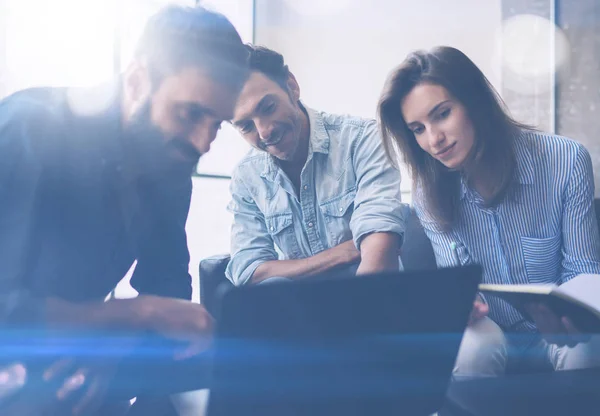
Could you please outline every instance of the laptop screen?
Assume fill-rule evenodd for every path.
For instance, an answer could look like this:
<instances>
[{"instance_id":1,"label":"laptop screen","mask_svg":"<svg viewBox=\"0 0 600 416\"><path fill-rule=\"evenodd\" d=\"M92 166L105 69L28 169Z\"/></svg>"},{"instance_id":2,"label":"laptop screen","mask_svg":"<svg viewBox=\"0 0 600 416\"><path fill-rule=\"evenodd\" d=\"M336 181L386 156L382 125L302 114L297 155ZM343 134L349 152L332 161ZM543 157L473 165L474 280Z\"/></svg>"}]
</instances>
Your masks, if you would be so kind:
<instances>
[{"instance_id":1,"label":"laptop screen","mask_svg":"<svg viewBox=\"0 0 600 416\"><path fill-rule=\"evenodd\" d=\"M224 294L220 308L208 416L261 415L395 415L408 411L412 414L431 414L442 404L480 277L480 268L473 266L425 272L397 273L355 277L335 277L313 280L235 288Z\"/></svg>"}]
</instances>

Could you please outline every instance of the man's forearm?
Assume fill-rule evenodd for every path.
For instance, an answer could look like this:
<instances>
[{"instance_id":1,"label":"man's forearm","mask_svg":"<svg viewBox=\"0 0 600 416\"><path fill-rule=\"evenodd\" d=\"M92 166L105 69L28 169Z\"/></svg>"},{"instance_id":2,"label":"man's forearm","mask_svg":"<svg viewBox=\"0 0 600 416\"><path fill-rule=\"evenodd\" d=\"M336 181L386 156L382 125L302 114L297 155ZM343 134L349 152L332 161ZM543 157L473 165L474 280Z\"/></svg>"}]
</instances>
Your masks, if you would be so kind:
<instances>
[{"instance_id":1,"label":"man's forearm","mask_svg":"<svg viewBox=\"0 0 600 416\"><path fill-rule=\"evenodd\" d=\"M360 244L361 256L361 262L356 274L365 274L399 270L399 260L398 260L400 244L400 238L398 234L394 233L380 232L382 233L373 233L368 235L363 238Z\"/></svg>"},{"instance_id":2,"label":"man's forearm","mask_svg":"<svg viewBox=\"0 0 600 416\"><path fill-rule=\"evenodd\" d=\"M147 329L145 321L144 312L136 299L120 299L103 302L98 301L94 302L75 303L56 298L48 298L46 301L46 310L45 317L46 325L52 328L103 330L141 331Z\"/></svg>"},{"instance_id":3,"label":"man's forearm","mask_svg":"<svg viewBox=\"0 0 600 416\"><path fill-rule=\"evenodd\" d=\"M351 240L307 258L290 260L280 260L268 261L259 265L253 274L251 279L251 283L258 283L272 277L286 277L291 279L312 276L329 270L340 265L348 264L360 261L360 254Z\"/></svg>"}]
</instances>

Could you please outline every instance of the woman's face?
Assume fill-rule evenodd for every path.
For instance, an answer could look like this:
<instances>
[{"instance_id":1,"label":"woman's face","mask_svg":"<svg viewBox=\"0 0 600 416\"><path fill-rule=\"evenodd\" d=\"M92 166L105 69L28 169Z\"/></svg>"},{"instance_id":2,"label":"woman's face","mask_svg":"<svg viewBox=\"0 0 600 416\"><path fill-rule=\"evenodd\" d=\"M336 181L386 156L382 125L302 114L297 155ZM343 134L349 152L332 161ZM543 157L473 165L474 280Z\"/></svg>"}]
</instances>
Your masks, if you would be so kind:
<instances>
[{"instance_id":1,"label":"woman's face","mask_svg":"<svg viewBox=\"0 0 600 416\"><path fill-rule=\"evenodd\" d=\"M413 133L420 147L434 158L450 169L460 169L468 158L475 141L475 133L473 125L463 105L451 96L443 86L427 83L423 83L414 87L401 103L401 111L408 127Z\"/></svg>"}]
</instances>

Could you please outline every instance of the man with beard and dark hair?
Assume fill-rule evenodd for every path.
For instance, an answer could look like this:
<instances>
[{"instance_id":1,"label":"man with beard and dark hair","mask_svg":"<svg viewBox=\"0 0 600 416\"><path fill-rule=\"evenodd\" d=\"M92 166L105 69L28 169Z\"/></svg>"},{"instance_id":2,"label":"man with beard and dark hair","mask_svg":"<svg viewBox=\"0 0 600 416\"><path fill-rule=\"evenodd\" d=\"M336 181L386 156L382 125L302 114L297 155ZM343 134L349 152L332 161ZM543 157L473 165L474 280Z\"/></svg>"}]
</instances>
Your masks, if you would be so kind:
<instances>
[{"instance_id":1,"label":"man with beard and dark hair","mask_svg":"<svg viewBox=\"0 0 600 416\"><path fill-rule=\"evenodd\" d=\"M130 65L115 84L91 89L35 88L18 92L0 101L0 325L4 326L2 343L9 339L17 348L24 343L37 342L40 331L115 331L133 338L150 333L177 343L177 356L187 358L205 349L210 337L212 319L202 306L189 302L192 292L185 227L191 194L191 173L200 156L208 151L222 121L232 118L234 104L247 76L247 51L234 27L225 17L202 8L168 6L149 19ZM103 301L136 261L130 284L140 293L135 299ZM88 384L89 390L95 390L91 372L77 370L69 386ZM19 360L45 363L40 357L22 356Z\"/></svg>"}]
</instances>

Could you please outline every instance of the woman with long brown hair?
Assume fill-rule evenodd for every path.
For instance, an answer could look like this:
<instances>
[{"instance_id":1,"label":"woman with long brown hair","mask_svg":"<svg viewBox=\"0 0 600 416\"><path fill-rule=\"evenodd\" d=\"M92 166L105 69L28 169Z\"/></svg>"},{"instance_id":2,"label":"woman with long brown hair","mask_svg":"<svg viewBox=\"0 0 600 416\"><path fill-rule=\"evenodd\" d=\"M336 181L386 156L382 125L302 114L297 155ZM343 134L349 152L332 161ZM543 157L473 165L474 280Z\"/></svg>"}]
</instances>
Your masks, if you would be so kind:
<instances>
[{"instance_id":1,"label":"woman with long brown hair","mask_svg":"<svg viewBox=\"0 0 600 416\"><path fill-rule=\"evenodd\" d=\"M499 95L479 68L462 51L449 47L437 47L432 50L411 53L390 75L384 87L378 106L378 115L385 149L392 162L397 163L399 155L408 167L413 179L413 205L431 241L439 267L477 263L483 266L483 282L500 284L563 283L581 273L600 273L600 239L593 205L594 187L591 157L581 144L569 139L537 131L512 119ZM599 355L597 339L570 347L573 337L556 337L556 333L573 334L577 332L568 318L557 316L539 304L530 309L534 322L530 322L508 304L491 296L476 302L477 319L472 319L461 348L456 371L468 375L503 373L507 360L507 351L527 352L528 356L538 356L556 369L561 369L600 365ZM490 319L481 317L489 312Z\"/></svg>"}]
</instances>

